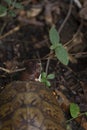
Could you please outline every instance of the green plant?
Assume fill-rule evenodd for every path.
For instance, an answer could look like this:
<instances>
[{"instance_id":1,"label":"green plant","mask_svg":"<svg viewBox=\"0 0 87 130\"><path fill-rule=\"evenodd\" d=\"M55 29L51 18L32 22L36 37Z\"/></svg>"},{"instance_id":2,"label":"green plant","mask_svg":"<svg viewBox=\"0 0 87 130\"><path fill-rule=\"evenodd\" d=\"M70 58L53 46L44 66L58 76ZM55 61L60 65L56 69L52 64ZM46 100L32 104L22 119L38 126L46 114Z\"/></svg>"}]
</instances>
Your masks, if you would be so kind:
<instances>
[{"instance_id":1,"label":"green plant","mask_svg":"<svg viewBox=\"0 0 87 130\"><path fill-rule=\"evenodd\" d=\"M85 115L87 116L87 112L83 112L83 113L80 112L80 108L77 104L73 103L71 103L70 106L70 114L72 118L69 120L67 120L67 123L71 121L72 120L73 120L78 117Z\"/></svg>"},{"instance_id":2,"label":"green plant","mask_svg":"<svg viewBox=\"0 0 87 130\"><path fill-rule=\"evenodd\" d=\"M65 65L67 65L69 61L68 54L67 50L64 48L60 41L60 38L56 29L54 26L52 26L49 32L49 37L52 45L51 46L50 48L52 51L53 49L57 58L58 60L59 58L59 61Z\"/></svg>"},{"instance_id":3,"label":"green plant","mask_svg":"<svg viewBox=\"0 0 87 130\"><path fill-rule=\"evenodd\" d=\"M80 113L80 109L78 105L74 103L71 103L70 106L70 113L72 118L74 118L78 117L78 116Z\"/></svg>"},{"instance_id":4,"label":"green plant","mask_svg":"<svg viewBox=\"0 0 87 130\"><path fill-rule=\"evenodd\" d=\"M1 4L0 5L0 17L5 17L3 16L9 15L13 17L16 16L15 9L23 9L23 6L18 2L15 1L17 0L12 1L14 0L5 0L3 1L7 4L5 6Z\"/></svg>"},{"instance_id":5,"label":"green plant","mask_svg":"<svg viewBox=\"0 0 87 130\"><path fill-rule=\"evenodd\" d=\"M55 75L53 74L48 74L48 75L44 72L42 72L41 75L41 82L43 82L46 86L50 87L51 85L50 81L48 80L53 79L55 78Z\"/></svg>"}]
</instances>

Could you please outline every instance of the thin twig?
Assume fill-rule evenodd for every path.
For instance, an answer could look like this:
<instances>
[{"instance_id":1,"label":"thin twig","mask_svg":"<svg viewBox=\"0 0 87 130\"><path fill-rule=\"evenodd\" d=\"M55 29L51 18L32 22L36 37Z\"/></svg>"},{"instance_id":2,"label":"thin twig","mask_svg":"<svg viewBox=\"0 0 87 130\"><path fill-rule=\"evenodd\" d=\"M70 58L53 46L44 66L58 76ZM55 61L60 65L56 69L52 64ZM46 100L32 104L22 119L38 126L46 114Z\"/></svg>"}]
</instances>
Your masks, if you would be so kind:
<instances>
[{"instance_id":1,"label":"thin twig","mask_svg":"<svg viewBox=\"0 0 87 130\"><path fill-rule=\"evenodd\" d=\"M77 58L83 58L87 57L87 52L82 52L73 54L71 55Z\"/></svg>"},{"instance_id":2,"label":"thin twig","mask_svg":"<svg viewBox=\"0 0 87 130\"><path fill-rule=\"evenodd\" d=\"M60 33L65 25L65 24L69 18L70 14L71 14L72 8L73 0L70 0L69 10L66 17L65 18L63 22L58 31L59 35Z\"/></svg>"},{"instance_id":3,"label":"thin twig","mask_svg":"<svg viewBox=\"0 0 87 130\"><path fill-rule=\"evenodd\" d=\"M0 71L1 70L9 74L14 73L25 70L25 68L18 69L14 70L10 70L2 67L0 67Z\"/></svg>"},{"instance_id":4,"label":"thin twig","mask_svg":"<svg viewBox=\"0 0 87 130\"><path fill-rule=\"evenodd\" d=\"M74 0L74 2L77 6L77 7L81 9L82 7L82 5L80 1L78 0Z\"/></svg>"},{"instance_id":5,"label":"thin twig","mask_svg":"<svg viewBox=\"0 0 87 130\"><path fill-rule=\"evenodd\" d=\"M20 29L20 26L18 26L12 29L8 32L1 36L0 35L0 40L1 40L6 37L12 34Z\"/></svg>"},{"instance_id":6,"label":"thin twig","mask_svg":"<svg viewBox=\"0 0 87 130\"><path fill-rule=\"evenodd\" d=\"M47 61L46 68L45 72L46 72L47 75L48 71L48 70L50 62L50 56Z\"/></svg>"},{"instance_id":7,"label":"thin twig","mask_svg":"<svg viewBox=\"0 0 87 130\"><path fill-rule=\"evenodd\" d=\"M6 26L7 22L5 22L2 26L0 32L0 37L2 35L3 31Z\"/></svg>"}]
</instances>

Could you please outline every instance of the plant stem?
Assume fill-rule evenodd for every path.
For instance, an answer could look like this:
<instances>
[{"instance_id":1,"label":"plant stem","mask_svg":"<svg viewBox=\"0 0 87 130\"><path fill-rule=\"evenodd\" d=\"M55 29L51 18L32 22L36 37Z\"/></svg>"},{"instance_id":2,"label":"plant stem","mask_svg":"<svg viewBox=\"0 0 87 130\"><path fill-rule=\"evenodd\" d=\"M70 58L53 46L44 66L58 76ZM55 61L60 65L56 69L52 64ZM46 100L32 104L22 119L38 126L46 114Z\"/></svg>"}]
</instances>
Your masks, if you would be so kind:
<instances>
[{"instance_id":1,"label":"plant stem","mask_svg":"<svg viewBox=\"0 0 87 130\"><path fill-rule=\"evenodd\" d=\"M74 117L66 121L66 123L68 123L73 120L86 114L84 113L86 112L82 113L76 117Z\"/></svg>"}]
</instances>

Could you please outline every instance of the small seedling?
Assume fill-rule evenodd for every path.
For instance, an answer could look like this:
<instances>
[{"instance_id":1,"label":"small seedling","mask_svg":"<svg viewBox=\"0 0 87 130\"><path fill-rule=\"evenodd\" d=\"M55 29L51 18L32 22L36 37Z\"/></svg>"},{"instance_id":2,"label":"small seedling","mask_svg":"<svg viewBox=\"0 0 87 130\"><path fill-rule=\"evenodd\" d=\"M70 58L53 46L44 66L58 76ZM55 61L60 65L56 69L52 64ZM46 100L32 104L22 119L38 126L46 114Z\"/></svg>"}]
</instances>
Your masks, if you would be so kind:
<instances>
[{"instance_id":1,"label":"small seedling","mask_svg":"<svg viewBox=\"0 0 87 130\"><path fill-rule=\"evenodd\" d=\"M5 1L7 5L3 6L5 5L0 5L0 17L5 17L3 16L9 15L13 17L16 16L15 11L15 9L23 9L23 6L18 2L10 0L4 0L4 3Z\"/></svg>"},{"instance_id":2,"label":"small seedling","mask_svg":"<svg viewBox=\"0 0 87 130\"><path fill-rule=\"evenodd\" d=\"M80 108L77 104L73 103L71 103L70 106L70 114L72 118L69 120L67 120L67 123L77 118L78 117L85 115L87 116L87 112L83 112L83 113L80 112Z\"/></svg>"},{"instance_id":3,"label":"small seedling","mask_svg":"<svg viewBox=\"0 0 87 130\"><path fill-rule=\"evenodd\" d=\"M50 87L51 85L50 81L48 81L55 78L55 75L53 74L48 74L48 75L44 72L42 72L41 75L41 82L43 82L46 86Z\"/></svg>"},{"instance_id":4,"label":"small seedling","mask_svg":"<svg viewBox=\"0 0 87 130\"><path fill-rule=\"evenodd\" d=\"M49 32L49 37L52 45L51 46L50 48L52 51L53 49L57 58L58 60L59 58L59 61L65 65L67 65L69 61L68 52L67 51L63 46L60 41L60 38L58 33L55 27L53 25Z\"/></svg>"}]
</instances>

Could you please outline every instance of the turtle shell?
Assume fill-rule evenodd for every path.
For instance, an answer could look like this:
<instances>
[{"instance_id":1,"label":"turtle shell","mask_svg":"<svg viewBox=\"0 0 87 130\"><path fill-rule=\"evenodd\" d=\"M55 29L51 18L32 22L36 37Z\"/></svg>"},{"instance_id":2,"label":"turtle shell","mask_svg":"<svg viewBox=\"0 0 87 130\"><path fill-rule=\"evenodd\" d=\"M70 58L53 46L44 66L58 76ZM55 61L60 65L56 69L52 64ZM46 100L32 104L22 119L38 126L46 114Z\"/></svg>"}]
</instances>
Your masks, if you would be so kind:
<instances>
[{"instance_id":1,"label":"turtle shell","mask_svg":"<svg viewBox=\"0 0 87 130\"><path fill-rule=\"evenodd\" d=\"M17 82L13 82L5 87L5 88L0 94L0 130L65 130L65 126L64 124L65 120L64 115L61 109L58 104L58 103L51 90L42 84L38 82L30 81L29 82L23 81L15 81Z\"/></svg>"}]
</instances>

